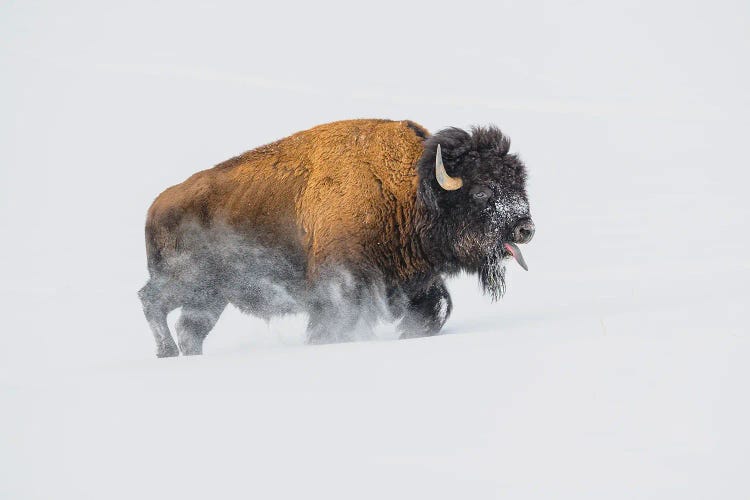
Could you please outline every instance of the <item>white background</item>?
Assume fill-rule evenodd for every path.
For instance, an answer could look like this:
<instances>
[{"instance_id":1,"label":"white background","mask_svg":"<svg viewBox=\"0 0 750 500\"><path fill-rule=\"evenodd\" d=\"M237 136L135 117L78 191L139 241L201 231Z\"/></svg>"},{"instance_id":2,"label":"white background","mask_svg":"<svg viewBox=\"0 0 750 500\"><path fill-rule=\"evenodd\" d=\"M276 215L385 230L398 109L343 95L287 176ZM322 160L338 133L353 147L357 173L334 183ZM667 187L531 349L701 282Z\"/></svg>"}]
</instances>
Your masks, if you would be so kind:
<instances>
[{"instance_id":1,"label":"white background","mask_svg":"<svg viewBox=\"0 0 750 500\"><path fill-rule=\"evenodd\" d=\"M749 8L748 2L557 2L427 3L129 2L4 2L0 9L0 254L2 321L0 352L0 498L593 498L749 498L748 303L748 135L750 131ZM204 357L158 360L135 293L147 280L143 234L146 207L162 189L235 154L320 123L356 117L412 118L434 132L445 126L500 125L529 167L529 195L538 233L524 251L530 272L511 265L509 292L497 305L482 297L472 276L450 281L455 312L439 338L304 347L302 317L264 323L228 309L206 342Z\"/></svg>"}]
</instances>

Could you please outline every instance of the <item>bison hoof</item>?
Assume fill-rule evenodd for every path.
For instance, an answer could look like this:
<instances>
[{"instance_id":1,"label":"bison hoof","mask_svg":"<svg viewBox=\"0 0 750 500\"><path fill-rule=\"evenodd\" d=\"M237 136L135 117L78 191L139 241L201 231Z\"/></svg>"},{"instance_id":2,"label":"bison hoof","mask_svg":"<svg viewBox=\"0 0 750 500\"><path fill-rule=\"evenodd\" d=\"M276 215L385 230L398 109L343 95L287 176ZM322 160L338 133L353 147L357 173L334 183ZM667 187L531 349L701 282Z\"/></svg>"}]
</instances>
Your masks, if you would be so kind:
<instances>
[{"instance_id":1,"label":"bison hoof","mask_svg":"<svg viewBox=\"0 0 750 500\"><path fill-rule=\"evenodd\" d=\"M157 347L157 352L156 354L158 358L170 357L174 357L179 355L179 351L176 345L161 345Z\"/></svg>"},{"instance_id":2,"label":"bison hoof","mask_svg":"<svg viewBox=\"0 0 750 500\"><path fill-rule=\"evenodd\" d=\"M421 330L419 331L411 330L409 331L401 331L399 338L403 340L404 339L411 339L425 337L433 336L437 334L437 331L433 330Z\"/></svg>"},{"instance_id":3,"label":"bison hoof","mask_svg":"<svg viewBox=\"0 0 750 500\"><path fill-rule=\"evenodd\" d=\"M306 342L309 345L322 345L326 344L337 343L337 340L334 338L322 336L314 336L308 338Z\"/></svg>"},{"instance_id":4,"label":"bison hoof","mask_svg":"<svg viewBox=\"0 0 750 500\"><path fill-rule=\"evenodd\" d=\"M180 351L184 356L201 355L202 353L202 340L198 340L194 338L188 337L180 339L179 344Z\"/></svg>"}]
</instances>

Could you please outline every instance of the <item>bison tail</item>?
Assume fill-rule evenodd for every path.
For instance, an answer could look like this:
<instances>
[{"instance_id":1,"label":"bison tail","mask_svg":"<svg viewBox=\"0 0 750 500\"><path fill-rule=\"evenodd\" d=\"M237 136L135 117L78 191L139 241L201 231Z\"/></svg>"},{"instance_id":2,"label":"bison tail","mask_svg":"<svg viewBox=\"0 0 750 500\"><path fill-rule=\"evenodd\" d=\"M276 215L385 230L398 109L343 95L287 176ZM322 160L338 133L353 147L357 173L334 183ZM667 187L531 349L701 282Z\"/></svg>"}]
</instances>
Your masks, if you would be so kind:
<instances>
[{"instance_id":1,"label":"bison tail","mask_svg":"<svg viewBox=\"0 0 750 500\"><path fill-rule=\"evenodd\" d=\"M147 257L147 264L149 271L152 276L161 274L165 271L164 267L169 257L177 248L177 239L176 228L171 228L150 219L145 226L145 238Z\"/></svg>"},{"instance_id":2,"label":"bison tail","mask_svg":"<svg viewBox=\"0 0 750 500\"><path fill-rule=\"evenodd\" d=\"M147 264L149 271L152 275L159 272L163 259L163 255L159 244L158 229L151 224L147 224L145 230L145 238L147 258Z\"/></svg>"}]
</instances>

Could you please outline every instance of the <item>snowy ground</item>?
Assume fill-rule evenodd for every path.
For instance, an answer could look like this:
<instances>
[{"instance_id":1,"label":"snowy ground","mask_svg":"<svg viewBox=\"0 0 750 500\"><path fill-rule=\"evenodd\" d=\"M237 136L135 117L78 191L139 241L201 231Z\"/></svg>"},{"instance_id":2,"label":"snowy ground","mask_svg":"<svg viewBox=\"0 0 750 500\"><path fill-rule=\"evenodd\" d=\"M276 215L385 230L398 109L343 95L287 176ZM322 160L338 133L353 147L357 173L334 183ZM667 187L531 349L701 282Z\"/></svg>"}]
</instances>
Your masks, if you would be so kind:
<instances>
[{"instance_id":1,"label":"snowy ground","mask_svg":"<svg viewBox=\"0 0 750 500\"><path fill-rule=\"evenodd\" d=\"M244 11L224 5L128 4L12 4L1 6L0 197L3 345L0 355L0 498L441 498L742 499L750 497L747 469L750 464L750 337L745 316L750 296L747 139L750 133L748 3L650 3L648 9L599 3L563 5L528 2L500 7L379 5L366 14L346 5L247 5ZM508 133L530 170L529 190L537 234L525 250L530 272L512 266L507 297L496 305L481 296L472 277L452 280L455 313L440 337L396 342L387 327L380 342L304 347L302 317L264 323L228 309L207 341L204 357L158 360L135 293L146 280L142 227L146 207L161 189L238 152L322 122L353 117L411 118L432 129L495 122Z\"/></svg>"}]
</instances>

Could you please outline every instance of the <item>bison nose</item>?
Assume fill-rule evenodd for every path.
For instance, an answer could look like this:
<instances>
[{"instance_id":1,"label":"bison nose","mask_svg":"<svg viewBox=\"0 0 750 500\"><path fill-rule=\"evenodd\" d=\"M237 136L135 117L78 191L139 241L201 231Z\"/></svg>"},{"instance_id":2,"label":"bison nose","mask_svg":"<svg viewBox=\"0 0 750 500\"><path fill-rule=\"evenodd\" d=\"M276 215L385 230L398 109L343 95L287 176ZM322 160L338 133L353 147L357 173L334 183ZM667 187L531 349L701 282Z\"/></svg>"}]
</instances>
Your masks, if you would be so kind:
<instances>
[{"instance_id":1,"label":"bison nose","mask_svg":"<svg viewBox=\"0 0 750 500\"><path fill-rule=\"evenodd\" d=\"M514 243L528 243L532 238L535 232L535 228L534 224L530 219L526 218L519 221L515 226L512 233Z\"/></svg>"}]
</instances>

